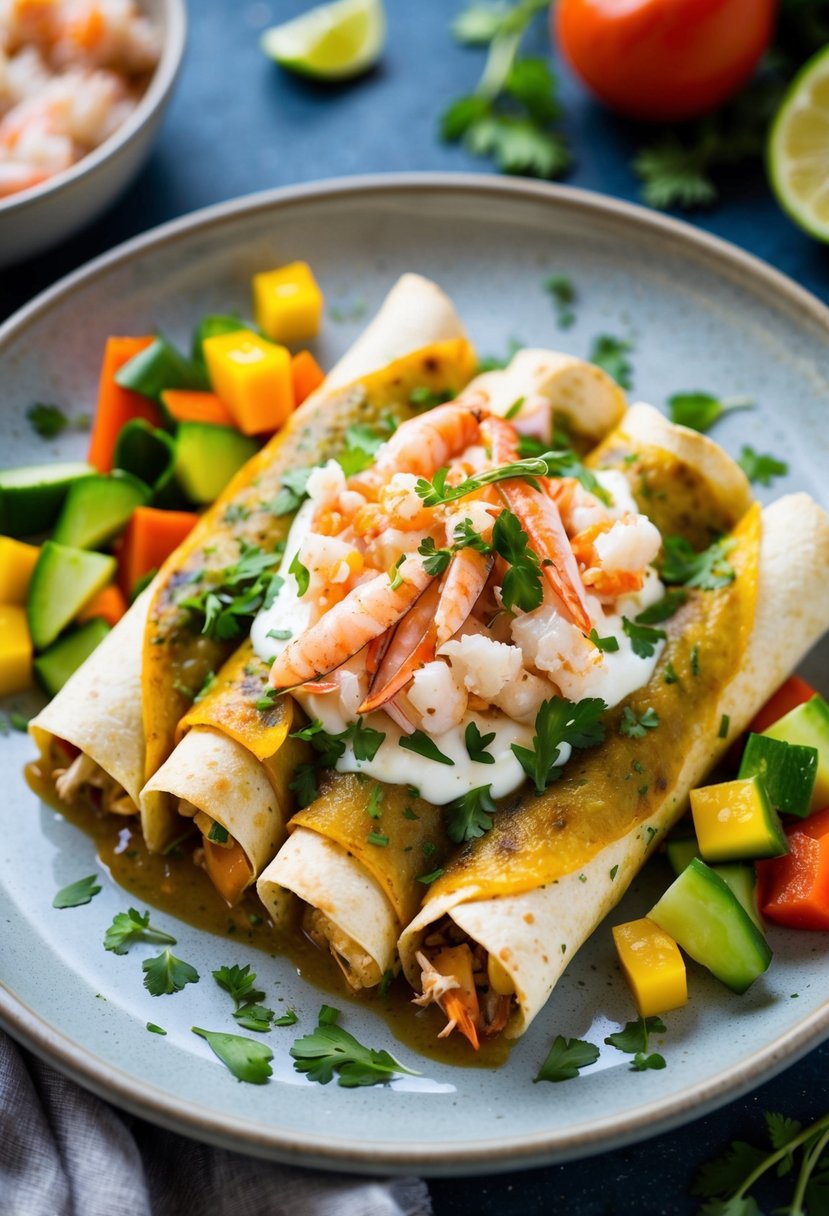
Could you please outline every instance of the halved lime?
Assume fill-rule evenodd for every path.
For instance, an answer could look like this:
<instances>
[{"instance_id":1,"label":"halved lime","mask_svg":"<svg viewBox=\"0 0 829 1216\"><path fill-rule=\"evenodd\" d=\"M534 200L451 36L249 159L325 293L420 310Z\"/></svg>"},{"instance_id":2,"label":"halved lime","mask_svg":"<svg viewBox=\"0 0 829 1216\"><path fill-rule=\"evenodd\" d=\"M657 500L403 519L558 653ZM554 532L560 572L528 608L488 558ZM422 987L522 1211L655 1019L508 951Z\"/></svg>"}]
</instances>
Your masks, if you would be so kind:
<instances>
[{"instance_id":1,"label":"halved lime","mask_svg":"<svg viewBox=\"0 0 829 1216\"><path fill-rule=\"evenodd\" d=\"M314 8L290 21L266 30L261 39L262 49L281 66L307 76L325 80L344 80L358 75L377 63L385 42L386 24L382 0L335 0L335 2Z\"/></svg>"},{"instance_id":2,"label":"halved lime","mask_svg":"<svg viewBox=\"0 0 829 1216\"><path fill-rule=\"evenodd\" d=\"M771 128L767 150L768 168L771 184L781 205L802 228L822 241L829 242L829 47L825 47L806 63L791 84Z\"/></svg>"}]
</instances>

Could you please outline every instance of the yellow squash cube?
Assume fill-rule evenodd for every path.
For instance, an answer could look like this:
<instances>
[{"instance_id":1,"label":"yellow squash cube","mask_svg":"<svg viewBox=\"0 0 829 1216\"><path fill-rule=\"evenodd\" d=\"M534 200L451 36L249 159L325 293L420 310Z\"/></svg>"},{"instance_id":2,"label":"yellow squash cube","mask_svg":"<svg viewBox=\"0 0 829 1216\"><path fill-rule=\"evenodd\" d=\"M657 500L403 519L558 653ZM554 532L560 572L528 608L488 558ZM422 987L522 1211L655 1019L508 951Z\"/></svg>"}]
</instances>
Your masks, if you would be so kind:
<instances>
[{"instance_id":1,"label":"yellow squash cube","mask_svg":"<svg viewBox=\"0 0 829 1216\"><path fill-rule=\"evenodd\" d=\"M644 918L613 927L612 932L623 972L630 987L639 1014L643 1017L653 1016L684 1005L687 1001L687 982L685 965L676 942L652 921Z\"/></svg>"},{"instance_id":2,"label":"yellow squash cube","mask_svg":"<svg viewBox=\"0 0 829 1216\"><path fill-rule=\"evenodd\" d=\"M788 845L778 816L770 802L761 778L754 776L692 790L690 795L691 807L700 852L705 861L720 862L779 856L788 852Z\"/></svg>"},{"instance_id":3,"label":"yellow squash cube","mask_svg":"<svg viewBox=\"0 0 829 1216\"><path fill-rule=\"evenodd\" d=\"M275 345L249 330L241 330L207 338L202 346L212 387L230 411L239 430L248 436L276 431L286 421L294 407L293 383L290 352L283 346Z\"/></svg>"},{"instance_id":4,"label":"yellow squash cube","mask_svg":"<svg viewBox=\"0 0 829 1216\"><path fill-rule=\"evenodd\" d=\"M0 604L0 696L22 692L30 687L32 682L32 658L33 648L27 620L25 607L16 605Z\"/></svg>"},{"instance_id":5,"label":"yellow squash cube","mask_svg":"<svg viewBox=\"0 0 829 1216\"><path fill-rule=\"evenodd\" d=\"M255 275L252 282L254 314L257 325L272 340L285 343L303 343L316 336L319 330L324 302L323 295L308 264L304 262L295 262L280 268Z\"/></svg>"},{"instance_id":6,"label":"yellow squash cube","mask_svg":"<svg viewBox=\"0 0 829 1216\"><path fill-rule=\"evenodd\" d=\"M21 542L6 536L0 536L0 604L10 604L21 605L25 604L29 581L40 551L38 547Z\"/></svg>"}]
</instances>

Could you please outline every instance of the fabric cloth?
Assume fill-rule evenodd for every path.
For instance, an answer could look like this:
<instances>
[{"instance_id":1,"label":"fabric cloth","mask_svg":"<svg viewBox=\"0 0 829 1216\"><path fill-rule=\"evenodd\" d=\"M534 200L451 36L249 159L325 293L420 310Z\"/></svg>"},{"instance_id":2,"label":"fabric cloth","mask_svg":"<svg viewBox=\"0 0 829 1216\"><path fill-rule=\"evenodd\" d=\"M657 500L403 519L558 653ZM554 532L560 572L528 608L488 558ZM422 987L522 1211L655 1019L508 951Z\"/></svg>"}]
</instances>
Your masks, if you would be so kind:
<instances>
[{"instance_id":1,"label":"fabric cloth","mask_svg":"<svg viewBox=\"0 0 829 1216\"><path fill-rule=\"evenodd\" d=\"M251 1158L193 1141L118 1111L23 1050L0 1031L0 1213L4 1216L188 1216L205 1212L213 1216L430 1216L432 1209L425 1183L415 1178L380 1180L304 1170Z\"/></svg>"}]
</instances>

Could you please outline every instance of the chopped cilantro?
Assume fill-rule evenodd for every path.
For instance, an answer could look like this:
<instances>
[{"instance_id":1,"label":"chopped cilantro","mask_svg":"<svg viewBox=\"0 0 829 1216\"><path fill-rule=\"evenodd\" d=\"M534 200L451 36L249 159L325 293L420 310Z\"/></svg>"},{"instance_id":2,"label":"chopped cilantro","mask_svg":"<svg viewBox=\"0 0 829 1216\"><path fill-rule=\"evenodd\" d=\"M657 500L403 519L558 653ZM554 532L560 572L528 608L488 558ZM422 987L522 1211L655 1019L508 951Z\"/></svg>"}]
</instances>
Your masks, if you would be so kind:
<instances>
[{"instance_id":1,"label":"chopped cilantro","mask_svg":"<svg viewBox=\"0 0 829 1216\"><path fill-rule=\"evenodd\" d=\"M738 463L751 483L759 483L767 488L775 477L787 475L789 470L788 465L769 454L759 454L749 445L743 445Z\"/></svg>"},{"instance_id":2,"label":"chopped cilantro","mask_svg":"<svg viewBox=\"0 0 829 1216\"><path fill-rule=\"evenodd\" d=\"M562 698L553 697L542 704L537 714L532 749L513 744L512 750L527 775L534 782L537 793L542 793L548 784L560 775L558 756L562 744L566 743L575 748L588 748L601 743L606 730L599 717L608 708L602 699L588 698L575 703Z\"/></svg>"},{"instance_id":3,"label":"chopped cilantro","mask_svg":"<svg viewBox=\"0 0 829 1216\"><path fill-rule=\"evenodd\" d=\"M152 996L168 995L180 991L189 983L196 983L199 979L199 973L188 963L175 957L169 949L164 949L159 956L143 960L142 969L145 973L144 986Z\"/></svg>"},{"instance_id":4,"label":"chopped cilantro","mask_svg":"<svg viewBox=\"0 0 829 1216\"><path fill-rule=\"evenodd\" d=\"M664 1058L658 1053L648 1053L649 1036L653 1033L665 1033L666 1028L660 1017L652 1016L627 1023L623 1029L608 1036L604 1041L622 1052L634 1056L631 1065L631 1071L661 1070L667 1066Z\"/></svg>"},{"instance_id":5,"label":"chopped cilantro","mask_svg":"<svg viewBox=\"0 0 829 1216\"><path fill-rule=\"evenodd\" d=\"M544 289L550 297L554 307L559 328L564 329L571 327L575 320L575 314L573 306L576 300L576 291L570 278L563 275L551 275L544 281Z\"/></svg>"},{"instance_id":6,"label":"chopped cilantro","mask_svg":"<svg viewBox=\"0 0 829 1216\"><path fill-rule=\"evenodd\" d=\"M699 644L695 643L691 648L690 663L691 671L693 676L698 677L700 673L699 650Z\"/></svg>"},{"instance_id":7,"label":"chopped cilantro","mask_svg":"<svg viewBox=\"0 0 829 1216\"><path fill-rule=\"evenodd\" d=\"M317 777L315 765L309 762L303 762L296 767L293 778L289 783L288 787L296 796L297 802L300 808L304 808L314 802L318 796Z\"/></svg>"},{"instance_id":8,"label":"chopped cilantro","mask_svg":"<svg viewBox=\"0 0 829 1216\"><path fill-rule=\"evenodd\" d=\"M433 740L421 730L415 730L410 736L402 735L399 740L399 746L420 755L425 758L449 766L454 766L454 761L439 749Z\"/></svg>"},{"instance_id":9,"label":"chopped cilantro","mask_svg":"<svg viewBox=\"0 0 829 1216\"><path fill-rule=\"evenodd\" d=\"M297 1014L293 1009L289 1009L286 1013L278 1017L274 1018L273 1025L276 1027L287 1027L297 1024L299 1019Z\"/></svg>"},{"instance_id":10,"label":"chopped cilantro","mask_svg":"<svg viewBox=\"0 0 829 1216\"><path fill-rule=\"evenodd\" d=\"M367 836L368 843L379 847L387 847L389 843L389 836L376 832L370 832Z\"/></svg>"},{"instance_id":11,"label":"chopped cilantro","mask_svg":"<svg viewBox=\"0 0 829 1216\"><path fill-rule=\"evenodd\" d=\"M503 578L501 596L504 607L509 610L517 607L526 612L530 612L541 604L543 595L539 558L529 546L527 533L523 530L517 517L509 509L504 509L497 518L493 527L492 538L493 548L509 565Z\"/></svg>"},{"instance_id":12,"label":"chopped cilantro","mask_svg":"<svg viewBox=\"0 0 829 1216\"><path fill-rule=\"evenodd\" d=\"M629 706L625 706L619 726L619 734L632 738L639 738L644 736L648 730L656 729L660 724L660 718L652 707L647 708L639 717Z\"/></svg>"},{"instance_id":13,"label":"chopped cilantro","mask_svg":"<svg viewBox=\"0 0 829 1216\"><path fill-rule=\"evenodd\" d=\"M418 413L427 411L451 399L451 392L447 391L435 391L426 386L417 386L410 392L409 403Z\"/></svg>"},{"instance_id":14,"label":"chopped cilantro","mask_svg":"<svg viewBox=\"0 0 829 1216\"><path fill-rule=\"evenodd\" d=\"M256 974L247 963L244 967L234 965L229 967L224 966L211 973L219 986L229 994L235 1005L233 1017L243 1028L259 1033L265 1033L270 1029L275 1017L274 1012L258 1003L265 997L264 991L255 989Z\"/></svg>"},{"instance_id":15,"label":"chopped cilantro","mask_svg":"<svg viewBox=\"0 0 829 1216\"><path fill-rule=\"evenodd\" d=\"M213 1032L197 1027L192 1027L193 1033L205 1039L214 1053L238 1080L254 1084L264 1084L272 1074L270 1063L273 1057L273 1051L267 1044L253 1040L247 1037L221 1032Z\"/></svg>"},{"instance_id":16,"label":"chopped cilantro","mask_svg":"<svg viewBox=\"0 0 829 1216\"><path fill-rule=\"evenodd\" d=\"M452 550L448 548L437 548L433 537L425 537L416 551L424 557L423 566L425 571L432 576L439 576L445 571L452 557Z\"/></svg>"},{"instance_id":17,"label":"chopped cilantro","mask_svg":"<svg viewBox=\"0 0 829 1216\"><path fill-rule=\"evenodd\" d=\"M714 395L699 391L677 393L668 398L667 403L670 417L672 422L704 433L726 412L737 409L752 408L755 402L746 397L721 399Z\"/></svg>"},{"instance_id":18,"label":"chopped cilantro","mask_svg":"<svg viewBox=\"0 0 829 1216\"><path fill-rule=\"evenodd\" d=\"M472 720L467 725L464 736L466 749L471 760L478 763L489 764L495 763L495 757L486 750L496 737L496 732L490 732L482 736L476 723Z\"/></svg>"},{"instance_id":19,"label":"chopped cilantro","mask_svg":"<svg viewBox=\"0 0 829 1216\"><path fill-rule=\"evenodd\" d=\"M589 638L600 651L608 653L618 652L619 648L619 643L617 638L611 635L603 638L599 636L596 627L590 630Z\"/></svg>"},{"instance_id":20,"label":"chopped cilantro","mask_svg":"<svg viewBox=\"0 0 829 1216\"><path fill-rule=\"evenodd\" d=\"M630 389L632 385L632 367L627 356L633 349L632 340L619 338L611 335L603 334L596 337L588 357L589 361L600 367L624 389Z\"/></svg>"},{"instance_id":21,"label":"chopped cilantro","mask_svg":"<svg viewBox=\"0 0 829 1216\"><path fill-rule=\"evenodd\" d=\"M623 631L630 640L634 653L639 657L645 659L653 656L660 641L664 640L667 636L664 631L628 619L623 616Z\"/></svg>"},{"instance_id":22,"label":"chopped cilantro","mask_svg":"<svg viewBox=\"0 0 829 1216\"><path fill-rule=\"evenodd\" d=\"M676 672L672 662L669 661L665 666L663 674L664 682L669 685L680 683L680 679Z\"/></svg>"},{"instance_id":23,"label":"chopped cilantro","mask_svg":"<svg viewBox=\"0 0 829 1216\"><path fill-rule=\"evenodd\" d=\"M636 616L636 622L643 625L654 625L670 618L687 602L688 596L685 591L678 589L669 589L662 599L649 606Z\"/></svg>"},{"instance_id":24,"label":"chopped cilantro","mask_svg":"<svg viewBox=\"0 0 829 1216\"><path fill-rule=\"evenodd\" d=\"M239 635L244 625L248 625L261 607L265 606L276 566L281 562L281 552L267 553L257 546L241 541L239 560L230 566L209 576L204 589L194 596L185 596L178 601L180 607L187 609L197 619L203 617L201 632L219 640L229 640Z\"/></svg>"},{"instance_id":25,"label":"chopped cilantro","mask_svg":"<svg viewBox=\"0 0 829 1216\"><path fill-rule=\"evenodd\" d=\"M492 815L498 810L491 797L491 786L487 785L469 791L449 804L446 809L445 820L448 836L454 843L460 843L480 837L492 828Z\"/></svg>"},{"instance_id":26,"label":"chopped cilantro","mask_svg":"<svg viewBox=\"0 0 829 1216\"><path fill-rule=\"evenodd\" d=\"M87 904L102 890L95 875L84 878L68 885L58 891L52 900L52 906L57 909L73 908Z\"/></svg>"},{"instance_id":27,"label":"chopped cilantro","mask_svg":"<svg viewBox=\"0 0 829 1216\"><path fill-rule=\"evenodd\" d=\"M565 449L551 451L546 451L478 473L453 486L447 486L448 469L444 467L436 471L431 482L424 478L418 479L414 490L427 506L437 506L457 500L485 486L505 480L520 478L528 479L532 485L534 477L574 477L589 492L608 505L612 502L612 498L593 472L582 463L573 451Z\"/></svg>"},{"instance_id":28,"label":"chopped cilantro","mask_svg":"<svg viewBox=\"0 0 829 1216\"><path fill-rule=\"evenodd\" d=\"M327 1085L336 1075L339 1086L350 1088L388 1083L396 1074L420 1075L404 1066L387 1052L367 1048L338 1025L339 1011L323 1005L315 1031L295 1041L290 1050L296 1071L306 1074L311 1081Z\"/></svg>"},{"instance_id":29,"label":"chopped cilantro","mask_svg":"<svg viewBox=\"0 0 829 1216\"><path fill-rule=\"evenodd\" d=\"M281 488L275 499L269 504L267 509L276 516L280 516L294 513L307 496L307 482L314 466L286 470L283 474Z\"/></svg>"},{"instance_id":30,"label":"chopped cilantro","mask_svg":"<svg viewBox=\"0 0 829 1216\"><path fill-rule=\"evenodd\" d=\"M610 881L614 881L619 869L619 865L616 864L610 868L609 873Z\"/></svg>"},{"instance_id":31,"label":"chopped cilantro","mask_svg":"<svg viewBox=\"0 0 829 1216\"><path fill-rule=\"evenodd\" d=\"M149 910L142 915L134 908L130 908L128 912L117 913L105 934L103 941L105 949L119 955L125 955L133 943L140 941L151 941L157 943L176 944L176 939L169 934L157 929L150 924L150 915Z\"/></svg>"},{"instance_id":32,"label":"chopped cilantro","mask_svg":"<svg viewBox=\"0 0 829 1216\"><path fill-rule=\"evenodd\" d=\"M384 798L385 791L379 783L375 783L372 788L366 807L366 812L371 819L376 820L380 819L382 814L381 804Z\"/></svg>"},{"instance_id":33,"label":"chopped cilantro","mask_svg":"<svg viewBox=\"0 0 829 1216\"><path fill-rule=\"evenodd\" d=\"M665 555L661 572L662 579L667 583L677 584L709 590L717 589L728 585L735 579L735 572L725 558L736 542L730 538L721 538L700 553L696 554L686 538L678 536L669 536L664 538Z\"/></svg>"},{"instance_id":34,"label":"chopped cilantro","mask_svg":"<svg viewBox=\"0 0 829 1216\"><path fill-rule=\"evenodd\" d=\"M443 867L438 867L426 874L417 877L417 881L425 885L430 885L436 881L443 875L444 871Z\"/></svg>"},{"instance_id":35,"label":"chopped cilantro","mask_svg":"<svg viewBox=\"0 0 829 1216\"><path fill-rule=\"evenodd\" d=\"M599 1059L600 1049L590 1042L578 1039L566 1039L559 1034L555 1039L547 1056L534 1080L539 1081L559 1082L577 1077L580 1069L594 1064Z\"/></svg>"},{"instance_id":36,"label":"chopped cilantro","mask_svg":"<svg viewBox=\"0 0 829 1216\"><path fill-rule=\"evenodd\" d=\"M294 576L297 586L299 598L303 596L307 593L310 582L310 574L308 570L301 561L298 551L294 556L288 568L289 573Z\"/></svg>"}]
</instances>

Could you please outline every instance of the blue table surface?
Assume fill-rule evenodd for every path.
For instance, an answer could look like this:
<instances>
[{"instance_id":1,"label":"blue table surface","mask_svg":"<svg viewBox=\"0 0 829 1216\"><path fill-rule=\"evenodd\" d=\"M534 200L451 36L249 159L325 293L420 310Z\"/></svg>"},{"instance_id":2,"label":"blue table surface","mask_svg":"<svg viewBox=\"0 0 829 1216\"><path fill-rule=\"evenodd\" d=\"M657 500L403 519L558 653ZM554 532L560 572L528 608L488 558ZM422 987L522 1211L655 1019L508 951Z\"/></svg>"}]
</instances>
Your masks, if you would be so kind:
<instances>
[{"instance_id":1,"label":"blue table surface","mask_svg":"<svg viewBox=\"0 0 829 1216\"><path fill-rule=\"evenodd\" d=\"M471 158L461 147L442 145L436 137L436 117L446 101L473 88L482 64L481 52L458 47L449 36L448 22L460 5L442 0L387 0L390 39L381 66L363 81L345 86L316 86L288 76L266 60L257 49L260 30L307 7L306 0L191 0L189 48L179 85L149 162L127 192L97 223L47 254L1 273L0 320L67 272L132 235L208 204L269 187L359 173L416 170L488 171L488 163ZM600 1157L553 1167L474 1180L435 1180L431 1185L436 1216L489 1216L560 1210L585 1216L633 1212L640 1216L694 1213L698 1204L687 1195L697 1165L722 1151L731 1139L761 1135L763 1110L779 1110L806 1121L829 1110L829 1044L825 1044L756 1091L679 1130ZM806 237L778 210L759 166L730 173L717 208L691 217L702 228L744 246L829 302L829 250ZM609 115L586 97L578 84L562 69L562 95L566 108L566 129L577 156L568 183L635 201L638 185L628 163L647 131ZM542 54L549 49L541 20L527 41L527 49Z\"/></svg>"}]
</instances>

